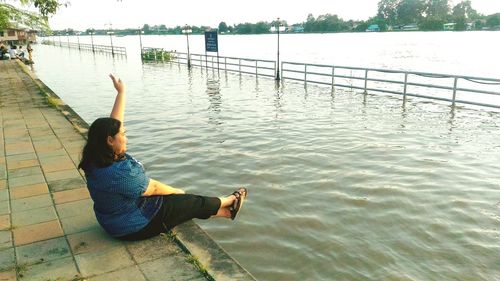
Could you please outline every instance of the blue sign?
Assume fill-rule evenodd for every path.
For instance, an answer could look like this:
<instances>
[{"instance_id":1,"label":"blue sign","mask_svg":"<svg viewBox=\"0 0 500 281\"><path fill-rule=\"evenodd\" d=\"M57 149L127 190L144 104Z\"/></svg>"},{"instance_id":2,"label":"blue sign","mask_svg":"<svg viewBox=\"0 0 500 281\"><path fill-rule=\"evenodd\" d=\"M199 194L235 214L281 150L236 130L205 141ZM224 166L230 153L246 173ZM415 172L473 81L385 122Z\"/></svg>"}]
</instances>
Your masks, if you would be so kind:
<instances>
[{"instance_id":1,"label":"blue sign","mask_svg":"<svg viewBox=\"0 0 500 281\"><path fill-rule=\"evenodd\" d=\"M206 31L205 34L205 48L206 52L218 52L218 46L217 31Z\"/></svg>"}]
</instances>

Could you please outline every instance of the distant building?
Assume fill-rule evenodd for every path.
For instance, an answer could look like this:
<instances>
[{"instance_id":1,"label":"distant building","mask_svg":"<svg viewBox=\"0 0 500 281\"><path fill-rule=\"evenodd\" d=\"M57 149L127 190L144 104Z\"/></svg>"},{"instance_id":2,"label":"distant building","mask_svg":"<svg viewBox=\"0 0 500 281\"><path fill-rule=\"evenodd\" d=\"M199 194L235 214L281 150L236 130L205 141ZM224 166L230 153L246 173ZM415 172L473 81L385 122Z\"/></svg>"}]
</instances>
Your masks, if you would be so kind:
<instances>
[{"instance_id":1,"label":"distant building","mask_svg":"<svg viewBox=\"0 0 500 281\"><path fill-rule=\"evenodd\" d=\"M29 42L34 42L36 41L36 37L37 31L28 29L18 28L6 28L8 29L0 30L0 41L6 42L10 44L25 44Z\"/></svg>"},{"instance_id":2,"label":"distant building","mask_svg":"<svg viewBox=\"0 0 500 281\"><path fill-rule=\"evenodd\" d=\"M291 25L290 31L296 33L303 33L304 31L304 27L301 25L293 25L292 27Z\"/></svg>"},{"instance_id":3,"label":"distant building","mask_svg":"<svg viewBox=\"0 0 500 281\"><path fill-rule=\"evenodd\" d=\"M401 29L401 30L406 31L418 31L419 29L417 24L407 24L409 25L404 25Z\"/></svg>"},{"instance_id":4,"label":"distant building","mask_svg":"<svg viewBox=\"0 0 500 281\"><path fill-rule=\"evenodd\" d=\"M455 30L456 23L447 23L443 25L443 30L447 31L451 31Z\"/></svg>"},{"instance_id":5,"label":"distant building","mask_svg":"<svg viewBox=\"0 0 500 281\"><path fill-rule=\"evenodd\" d=\"M366 32L379 32L380 30L380 28L378 24L373 24L369 26L366 30Z\"/></svg>"}]
</instances>

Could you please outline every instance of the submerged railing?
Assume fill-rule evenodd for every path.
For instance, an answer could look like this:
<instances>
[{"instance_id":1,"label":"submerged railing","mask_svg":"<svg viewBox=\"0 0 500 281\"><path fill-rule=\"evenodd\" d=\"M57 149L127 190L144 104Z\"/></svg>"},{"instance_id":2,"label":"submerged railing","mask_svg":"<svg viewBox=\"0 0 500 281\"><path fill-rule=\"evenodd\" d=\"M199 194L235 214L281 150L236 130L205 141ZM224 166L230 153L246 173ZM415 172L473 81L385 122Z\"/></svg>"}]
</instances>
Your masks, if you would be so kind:
<instances>
[{"instance_id":1,"label":"submerged railing","mask_svg":"<svg viewBox=\"0 0 500 281\"><path fill-rule=\"evenodd\" d=\"M413 97L437 100L448 102L453 106L457 104L466 104L500 109L500 79L457 75L382 69L315 64L282 61L280 75L282 82L289 80L302 82L306 85L310 83L330 86L333 92L336 87L361 90L366 94L370 91L403 96L403 103L409 97ZM276 77L276 61L229 57L200 54L190 54L179 52L172 52L172 61L181 64L190 64L191 66L202 67L258 76Z\"/></svg>"},{"instance_id":2,"label":"submerged railing","mask_svg":"<svg viewBox=\"0 0 500 281\"><path fill-rule=\"evenodd\" d=\"M228 57L200 54L190 54L188 60L188 53L174 52L174 62L187 65L190 60L191 66L195 66L234 72L259 76L274 77L276 70L276 62L271 60L264 60L245 58Z\"/></svg>"},{"instance_id":3,"label":"submerged railing","mask_svg":"<svg viewBox=\"0 0 500 281\"><path fill-rule=\"evenodd\" d=\"M45 41L44 44L57 46L70 48L89 51L95 52L106 53L110 53L114 55L121 55L126 56L126 49L125 47L90 44L81 43L65 42Z\"/></svg>"},{"instance_id":4,"label":"submerged railing","mask_svg":"<svg viewBox=\"0 0 500 281\"><path fill-rule=\"evenodd\" d=\"M500 108L500 79L432 73L381 69L314 64L309 64L293 62L281 62L281 78L286 79L300 81L305 84L310 83L328 85L334 88L339 87L362 90L366 93L370 91L401 95L405 101L407 96L451 102L454 107L456 103Z\"/></svg>"}]
</instances>

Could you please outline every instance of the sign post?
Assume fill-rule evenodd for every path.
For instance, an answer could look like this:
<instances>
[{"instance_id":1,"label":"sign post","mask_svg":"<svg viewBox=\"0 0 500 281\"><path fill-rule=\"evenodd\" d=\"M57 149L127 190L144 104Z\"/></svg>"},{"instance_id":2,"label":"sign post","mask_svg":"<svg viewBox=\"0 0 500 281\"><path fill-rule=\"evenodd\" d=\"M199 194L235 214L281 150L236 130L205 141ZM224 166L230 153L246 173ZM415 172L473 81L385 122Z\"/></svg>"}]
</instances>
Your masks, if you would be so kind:
<instances>
[{"instance_id":1,"label":"sign post","mask_svg":"<svg viewBox=\"0 0 500 281\"><path fill-rule=\"evenodd\" d=\"M218 30L213 30L215 31L205 31L205 53L206 67L208 70L207 56L207 52L216 52L217 54L217 68L219 72L219 62L218 43Z\"/></svg>"}]
</instances>

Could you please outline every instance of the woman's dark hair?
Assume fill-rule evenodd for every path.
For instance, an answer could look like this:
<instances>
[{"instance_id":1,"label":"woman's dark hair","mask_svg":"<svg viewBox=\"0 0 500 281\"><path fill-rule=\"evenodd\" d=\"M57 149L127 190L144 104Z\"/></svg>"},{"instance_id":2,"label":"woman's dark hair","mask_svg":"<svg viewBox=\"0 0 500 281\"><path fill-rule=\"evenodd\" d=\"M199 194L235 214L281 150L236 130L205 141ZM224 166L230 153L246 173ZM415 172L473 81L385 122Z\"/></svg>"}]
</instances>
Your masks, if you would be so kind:
<instances>
[{"instance_id":1,"label":"woman's dark hair","mask_svg":"<svg viewBox=\"0 0 500 281\"><path fill-rule=\"evenodd\" d=\"M95 167L105 167L111 165L114 161L114 152L107 142L107 137L116 135L119 131L121 124L119 120L112 118L97 118L92 124L89 129L87 142L83 149L82 158L77 168L82 169L86 172Z\"/></svg>"}]
</instances>

